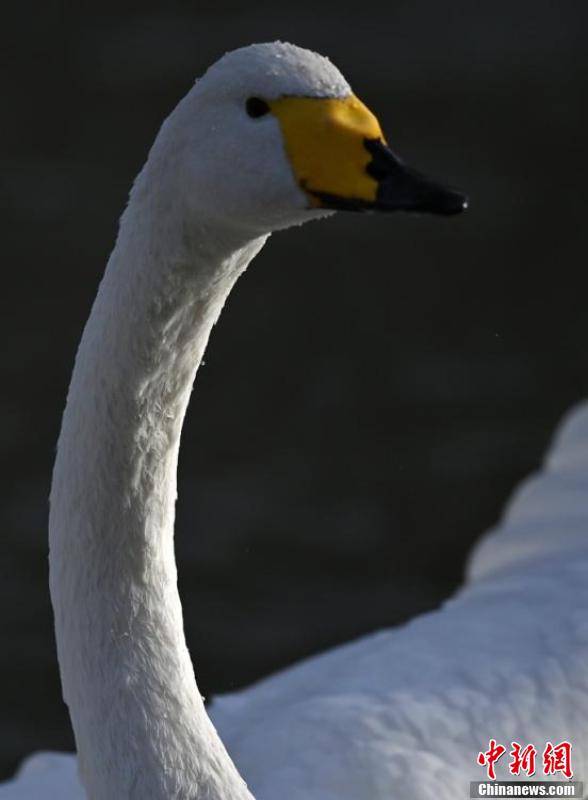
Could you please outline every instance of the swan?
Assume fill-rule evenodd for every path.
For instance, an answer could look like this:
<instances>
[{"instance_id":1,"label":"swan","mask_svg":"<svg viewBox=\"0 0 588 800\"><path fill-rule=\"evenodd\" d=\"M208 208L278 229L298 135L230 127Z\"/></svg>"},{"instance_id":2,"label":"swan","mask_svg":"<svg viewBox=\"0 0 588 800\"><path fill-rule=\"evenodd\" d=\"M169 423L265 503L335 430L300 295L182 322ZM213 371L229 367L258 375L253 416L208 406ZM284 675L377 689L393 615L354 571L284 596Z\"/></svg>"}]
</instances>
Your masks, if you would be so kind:
<instances>
[{"instance_id":1,"label":"swan","mask_svg":"<svg viewBox=\"0 0 588 800\"><path fill-rule=\"evenodd\" d=\"M118 236L78 350L57 450L50 504L50 586L63 691L75 733L77 756L45 753L30 756L13 780L0 787L0 800L277 800L394 800L468 797L468 782L485 776L476 759L492 739L509 743L572 742L575 777L582 776L588 754L588 587L588 405L566 418L542 470L519 488L496 529L485 537L471 555L464 587L440 609L399 628L376 633L307 660L248 689L214 700L209 717L200 698L184 636L173 543L176 472L181 429L195 375L210 333L235 282L274 231L343 210L413 210L452 215L464 209L465 198L409 169L388 149L376 118L356 97L339 71L323 56L280 42L250 46L226 54L206 72L163 124L122 216ZM508 775L504 760L496 766L498 776Z\"/></svg>"}]
</instances>

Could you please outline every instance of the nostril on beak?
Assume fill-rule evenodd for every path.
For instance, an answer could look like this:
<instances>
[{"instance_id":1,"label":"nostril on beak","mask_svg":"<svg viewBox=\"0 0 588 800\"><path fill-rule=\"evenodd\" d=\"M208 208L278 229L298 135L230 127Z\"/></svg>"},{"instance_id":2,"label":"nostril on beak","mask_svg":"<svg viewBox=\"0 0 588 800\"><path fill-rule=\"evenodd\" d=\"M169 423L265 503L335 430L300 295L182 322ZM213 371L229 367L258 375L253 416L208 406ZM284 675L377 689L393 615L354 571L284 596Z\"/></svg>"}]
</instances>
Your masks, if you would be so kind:
<instances>
[{"instance_id":1,"label":"nostril on beak","mask_svg":"<svg viewBox=\"0 0 588 800\"><path fill-rule=\"evenodd\" d=\"M378 182L384 180L390 173L390 167L396 164L400 164L400 160L395 155L382 141L364 139L364 146L372 156L372 160L365 167L367 173Z\"/></svg>"}]
</instances>

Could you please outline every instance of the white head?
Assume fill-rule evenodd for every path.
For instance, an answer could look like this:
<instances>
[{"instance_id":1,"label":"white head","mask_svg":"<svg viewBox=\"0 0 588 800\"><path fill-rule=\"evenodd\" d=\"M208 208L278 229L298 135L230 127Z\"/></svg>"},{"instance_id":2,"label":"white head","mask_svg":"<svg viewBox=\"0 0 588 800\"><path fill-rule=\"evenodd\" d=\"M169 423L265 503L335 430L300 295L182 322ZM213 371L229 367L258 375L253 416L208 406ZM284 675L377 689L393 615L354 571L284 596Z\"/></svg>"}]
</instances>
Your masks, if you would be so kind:
<instances>
[{"instance_id":1,"label":"white head","mask_svg":"<svg viewBox=\"0 0 588 800\"><path fill-rule=\"evenodd\" d=\"M353 94L348 82L327 58L287 43L276 42L249 46L226 54L206 72L166 121L154 145L149 161L157 166L159 186L166 183L175 194L174 205L182 203L185 221L218 222L259 235L331 213L334 209L363 210L392 210L398 208L446 213L461 211L465 203L463 196L431 182L403 165L388 149L377 119Z\"/></svg>"}]
</instances>

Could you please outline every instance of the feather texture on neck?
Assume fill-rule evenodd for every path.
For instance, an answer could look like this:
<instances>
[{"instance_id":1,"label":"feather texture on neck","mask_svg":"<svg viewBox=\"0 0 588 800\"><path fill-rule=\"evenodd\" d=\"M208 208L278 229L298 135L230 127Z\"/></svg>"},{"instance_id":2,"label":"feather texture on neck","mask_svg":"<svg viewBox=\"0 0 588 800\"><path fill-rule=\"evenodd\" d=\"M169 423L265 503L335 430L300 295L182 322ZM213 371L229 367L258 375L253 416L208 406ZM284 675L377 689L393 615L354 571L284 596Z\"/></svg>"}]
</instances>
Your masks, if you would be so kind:
<instances>
[{"instance_id":1,"label":"feather texture on neck","mask_svg":"<svg viewBox=\"0 0 588 800\"><path fill-rule=\"evenodd\" d=\"M176 578L173 538L177 459L181 429L194 378L211 330L236 279L259 250L267 237L248 238L228 229L200 228L201 241L184 235L172 204L155 204L149 190L149 175L142 174L138 179L78 351L61 432L51 494L50 535L50 582L64 695L72 717L82 778L91 800L122 798L245 800L249 794L209 720L197 688L185 638Z\"/></svg>"}]
</instances>

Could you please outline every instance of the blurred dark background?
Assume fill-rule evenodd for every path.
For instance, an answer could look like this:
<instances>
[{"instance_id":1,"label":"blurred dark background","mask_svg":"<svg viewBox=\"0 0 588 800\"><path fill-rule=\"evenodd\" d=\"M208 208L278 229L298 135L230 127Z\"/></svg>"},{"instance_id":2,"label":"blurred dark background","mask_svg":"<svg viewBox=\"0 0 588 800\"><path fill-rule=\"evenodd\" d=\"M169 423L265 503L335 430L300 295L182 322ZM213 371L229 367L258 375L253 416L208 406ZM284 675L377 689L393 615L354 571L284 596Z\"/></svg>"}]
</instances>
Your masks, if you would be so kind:
<instances>
[{"instance_id":1,"label":"blurred dark background","mask_svg":"<svg viewBox=\"0 0 588 800\"><path fill-rule=\"evenodd\" d=\"M588 317L585 274L588 125L583 110L588 80L587 3L562 0L409 1L341 6L337 3L143 2L13 4L3 12L5 44L0 135L2 226L0 449L0 775L8 775L22 755L36 748L72 748L67 714L60 698L46 579L47 499L56 438L75 349L113 240L129 187L161 122L197 76L226 50L255 41L286 39L329 55L377 114L396 150L419 167L468 190L472 209L459 219L345 216L276 235L239 283L215 331L193 396L181 454L177 549L187 631L201 689L207 695L240 687L298 658L436 606L462 579L466 553L481 532L495 522L511 487L537 465L559 415L588 389Z\"/></svg>"}]
</instances>

